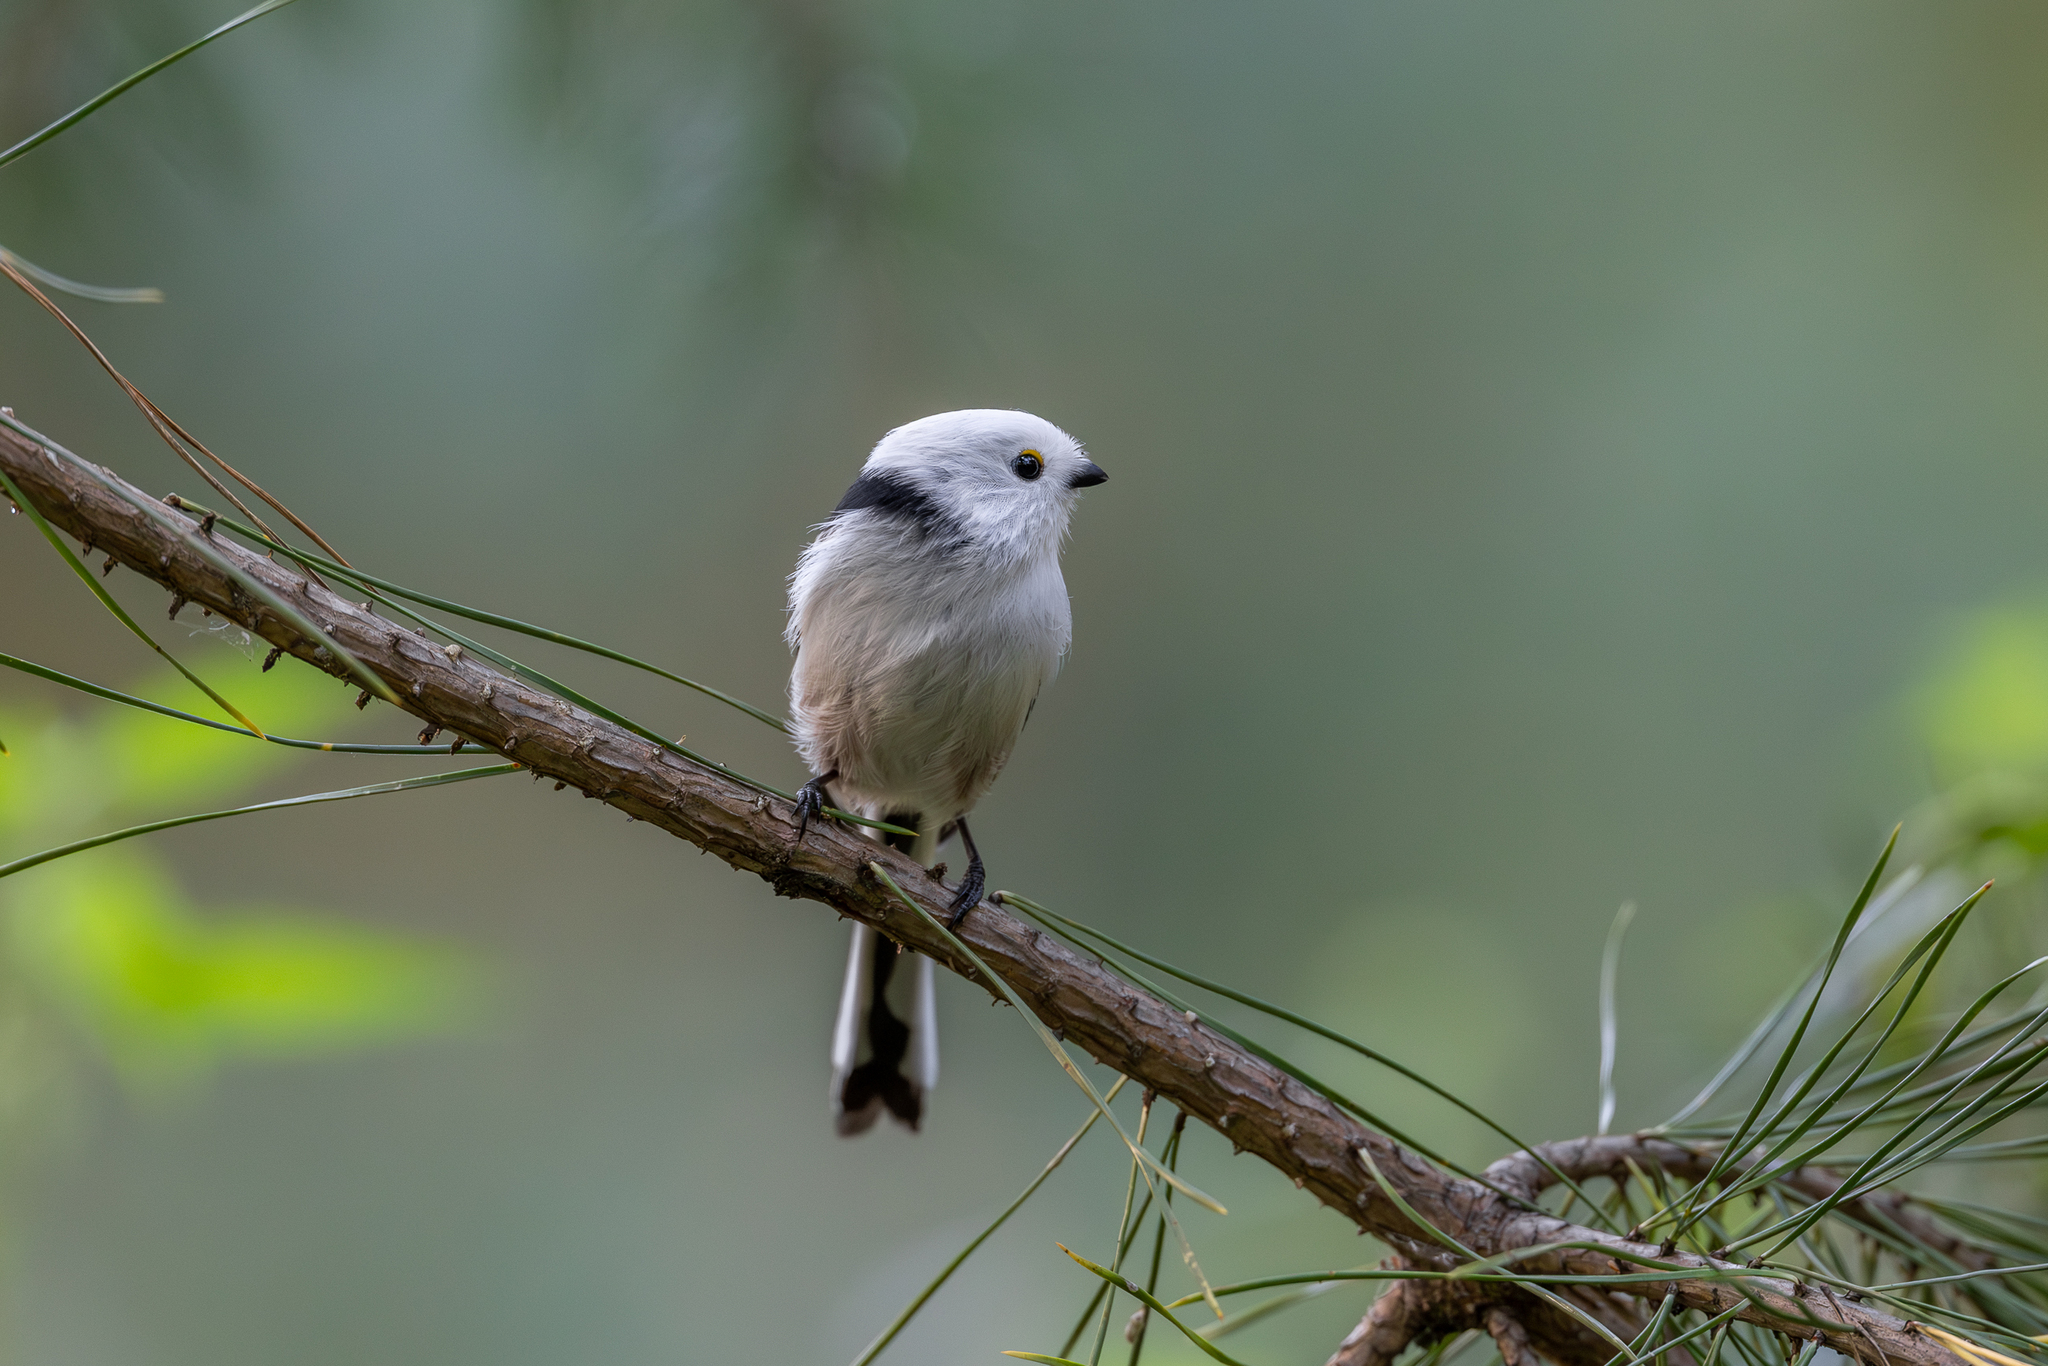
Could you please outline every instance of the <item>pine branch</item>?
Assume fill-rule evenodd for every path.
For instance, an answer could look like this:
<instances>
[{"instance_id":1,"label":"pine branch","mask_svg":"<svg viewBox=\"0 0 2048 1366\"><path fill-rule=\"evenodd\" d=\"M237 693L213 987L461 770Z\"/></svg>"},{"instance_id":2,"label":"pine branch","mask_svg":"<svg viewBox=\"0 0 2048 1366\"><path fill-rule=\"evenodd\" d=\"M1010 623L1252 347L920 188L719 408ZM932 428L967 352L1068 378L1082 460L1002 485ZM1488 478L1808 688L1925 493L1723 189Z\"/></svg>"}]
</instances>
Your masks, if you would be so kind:
<instances>
[{"instance_id":1,"label":"pine branch","mask_svg":"<svg viewBox=\"0 0 2048 1366\"><path fill-rule=\"evenodd\" d=\"M1722 1150L1718 1143L1684 1144L1650 1134L1589 1136L1540 1146L1539 1154L1514 1153L1493 1163L1484 1174L1490 1182L1530 1201L1556 1181L1558 1171L1578 1182L1602 1177L1623 1182L1631 1176L1631 1164L1640 1171L1659 1170L1682 1181L1704 1178ZM1928 1214L1912 1206L1910 1195L1894 1190L1880 1190L1841 1203L1836 1210L1843 1217L1883 1232L1894 1229L1970 1271L1997 1266L1997 1255L1948 1230ZM1813 1204L1827 1199L1839 1190L1844 1178L1831 1168L1809 1164L1774 1177L1773 1182ZM1750 1161L1743 1159L1729 1164L1725 1174L1730 1177L1749 1171Z\"/></svg>"},{"instance_id":2,"label":"pine branch","mask_svg":"<svg viewBox=\"0 0 2048 1366\"><path fill-rule=\"evenodd\" d=\"M414 716L699 847L769 882L778 894L817 902L865 923L971 981L979 976L922 917L909 913L867 868L874 859L932 916L943 917L949 894L925 870L838 824L814 824L797 844L790 805L483 662L345 600L306 574L244 548L106 471L0 427L0 466L53 525L191 603L206 607L317 668L346 679L349 665L289 618L312 624L378 678ZM1453 1243L1484 1257L1544 1247L1512 1266L1521 1273L1598 1277L1670 1269L1670 1281L1572 1289L1573 1304L1615 1303L1622 1294L1655 1304L1673 1289L1682 1308L1736 1311L1752 1324L1826 1343L1873 1366L1963 1366L1948 1348L1897 1319L1770 1276L1731 1277L1739 1268L1578 1227L1484 1185L1456 1177L1351 1119L1329 1100L1197 1020L986 902L964 920L958 934L1061 1037L1210 1126L1419 1267L1448 1270L1469 1260ZM1515 1291L1515 1315L1544 1350L1575 1366L1596 1366L1613 1356L1610 1345L1586 1332L1573 1344L1543 1329L1560 1310Z\"/></svg>"},{"instance_id":3,"label":"pine branch","mask_svg":"<svg viewBox=\"0 0 2048 1366\"><path fill-rule=\"evenodd\" d=\"M1532 1348L1552 1361L1602 1363L1612 1360L1613 1348L1579 1320L1508 1285L1460 1280L1398 1280L1390 1283L1358 1325L1342 1341L1325 1366L1389 1366L1413 1344L1440 1342L1464 1331L1486 1331L1502 1352L1503 1366L1537 1366ZM1586 1288L1573 1293L1575 1306L1624 1338L1636 1336L1646 1319L1639 1302ZM1413 1260L1395 1256L1382 1265L1395 1270L1423 1269ZM1671 1366L1692 1366L1693 1359L1681 1349L1669 1355Z\"/></svg>"}]
</instances>

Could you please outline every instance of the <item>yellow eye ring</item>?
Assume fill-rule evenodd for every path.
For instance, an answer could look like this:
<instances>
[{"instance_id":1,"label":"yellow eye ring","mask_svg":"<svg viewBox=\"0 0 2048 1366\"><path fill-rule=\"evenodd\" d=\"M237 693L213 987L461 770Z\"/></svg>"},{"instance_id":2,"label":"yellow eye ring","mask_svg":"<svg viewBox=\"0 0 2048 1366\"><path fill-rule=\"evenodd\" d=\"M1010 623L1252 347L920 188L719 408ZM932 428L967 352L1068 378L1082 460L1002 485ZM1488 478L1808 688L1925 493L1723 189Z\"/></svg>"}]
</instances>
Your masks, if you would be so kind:
<instances>
[{"instance_id":1,"label":"yellow eye ring","mask_svg":"<svg viewBox=\"0 0 2048 1366\"><path fill-rule=\"evenodd\" d=\"M1012 463L1012 467L1017 476L1027 481L1037 479L1044 471L1044 461L1038 451L1027 449L1018 454Z\"/></svg>"}]
</instances>

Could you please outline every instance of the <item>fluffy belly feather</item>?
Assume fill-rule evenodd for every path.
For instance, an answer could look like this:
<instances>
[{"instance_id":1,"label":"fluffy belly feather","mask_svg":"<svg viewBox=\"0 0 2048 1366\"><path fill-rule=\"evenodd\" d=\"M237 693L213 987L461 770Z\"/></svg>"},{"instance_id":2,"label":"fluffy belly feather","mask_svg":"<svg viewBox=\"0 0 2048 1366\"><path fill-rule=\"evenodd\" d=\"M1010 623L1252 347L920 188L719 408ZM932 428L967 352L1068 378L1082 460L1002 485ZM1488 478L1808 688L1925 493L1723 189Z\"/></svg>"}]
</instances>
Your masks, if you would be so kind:
<instances>
[{"instance_id":1,"label":"fluffy belly feather","mask_svg":"<svg viewBox=\"0 0 2048 1366\"><path fill-rule=\"evenodd\" d=\"M794 690L799 748L816 773L839 772L834 794L874 815L916 811L932 826L967 813L992 784L1006 761L1050 665L1049 652L1024 641L959 640L888 655L858 650L813 650L808 639L798 656ZM829 658L836 668L806 667Z\"/></svg>"}]
</instances>

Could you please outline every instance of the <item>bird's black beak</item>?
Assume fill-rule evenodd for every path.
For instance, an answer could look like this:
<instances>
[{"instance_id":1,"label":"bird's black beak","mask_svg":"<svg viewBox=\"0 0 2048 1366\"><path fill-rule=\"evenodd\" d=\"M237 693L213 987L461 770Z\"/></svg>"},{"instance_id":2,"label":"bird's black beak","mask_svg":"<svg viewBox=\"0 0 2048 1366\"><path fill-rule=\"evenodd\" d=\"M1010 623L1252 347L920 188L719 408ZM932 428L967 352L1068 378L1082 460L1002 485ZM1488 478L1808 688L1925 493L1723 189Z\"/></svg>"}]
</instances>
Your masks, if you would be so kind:
<instances>
[{"instance_id":1,"label":"bird's black beak","mask_svg":"<svg viewBox=\"0 0 2048 1366\"><path fill-rule=\"evenodd\" d=\"M1091 461L1084 460L1080 469L1069 481L1071 488L1082 488L1094 486L1107 482L1108 473Z\"/></svg>"}]
</instances>

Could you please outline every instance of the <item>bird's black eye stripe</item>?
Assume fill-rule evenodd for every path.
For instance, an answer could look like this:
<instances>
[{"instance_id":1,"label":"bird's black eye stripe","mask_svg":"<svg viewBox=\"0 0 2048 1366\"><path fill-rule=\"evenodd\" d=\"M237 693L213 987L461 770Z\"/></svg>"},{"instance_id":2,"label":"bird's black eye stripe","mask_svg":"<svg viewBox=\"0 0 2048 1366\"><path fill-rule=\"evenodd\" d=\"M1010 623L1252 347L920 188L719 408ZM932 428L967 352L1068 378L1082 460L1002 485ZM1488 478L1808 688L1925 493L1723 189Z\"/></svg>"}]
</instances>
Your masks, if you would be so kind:
<instances>
[{"instance_id":1,"label":"bird's black eye stripe","mask_svg":"<svg viewBox=\"0 0 2048 1366\"><path fill-rule=\"evenodd\" d=\"M933 498L903 477L890 473L866 473L856 480L834 510L835 515L869 509L880 515L901 520L927 534L949 528L950 520Z\"/></svg>"},{"instance_id":2,"label":"bird's black eye stripe","mask_svg":"<svg viewBox=\"0 0 2048 1366\"><path fill-rule=\"evenodd\" d=\"M1037 479L1044 472L1044 463L1038 452L1030 450L1025 450L1017 455L1012 463L1013 470L1019 477L1028 481Z\"/></svg>"},{"instance_id":3,"label":"bird's black eye stripe","mask_svg":"<svg viewBox=\"0 0 2048 1366\"><path fill-rule=\"evenodd\" d=\"M921 519L934 515L937 510L929 496L905 478L888 473L863 473L848 490L833 511L844 512L871 507L885 513L907 515Z\"/></svg>"}]
</instances>

